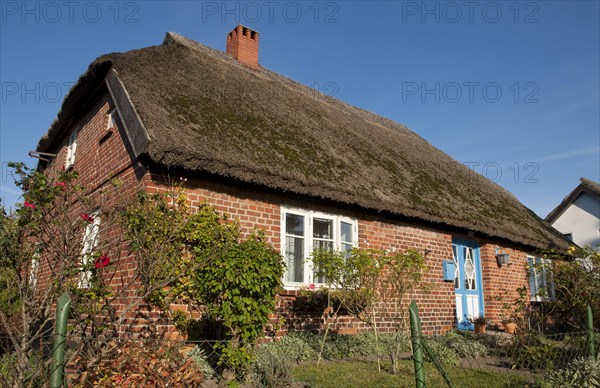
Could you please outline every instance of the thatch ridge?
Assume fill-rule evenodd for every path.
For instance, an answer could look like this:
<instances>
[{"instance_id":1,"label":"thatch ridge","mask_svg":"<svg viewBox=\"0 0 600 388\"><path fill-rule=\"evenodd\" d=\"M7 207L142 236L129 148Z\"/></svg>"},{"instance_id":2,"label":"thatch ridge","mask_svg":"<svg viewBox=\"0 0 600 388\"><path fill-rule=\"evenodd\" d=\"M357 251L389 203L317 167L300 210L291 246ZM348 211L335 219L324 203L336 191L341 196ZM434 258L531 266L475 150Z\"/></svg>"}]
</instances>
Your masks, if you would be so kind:
<instances>
[{"instance_id":1,"label":"thatch ridge","mask_svg":"<svg viewBox=\"0 0 600 388\"><path fill-rule=\"evenodd\" d=\"M567 247L566 242L558 233L504 189L472 171L439 150L401 124L342 102L266 69L255 70L247 68L225 54L173 33L168 33L163 45L100 57L82 78L91 77L108 63L114 68L127 90L150 137L148 157L162 165L215 174L281 191L295 193L474 231L536 248ZM59 124L54 124L49 131L51 138L58 133ZM63 103L63 109L73 102L70 94ZM38 148L44 148L48 141L44 140Z\"/></svg>"}]
</instances>

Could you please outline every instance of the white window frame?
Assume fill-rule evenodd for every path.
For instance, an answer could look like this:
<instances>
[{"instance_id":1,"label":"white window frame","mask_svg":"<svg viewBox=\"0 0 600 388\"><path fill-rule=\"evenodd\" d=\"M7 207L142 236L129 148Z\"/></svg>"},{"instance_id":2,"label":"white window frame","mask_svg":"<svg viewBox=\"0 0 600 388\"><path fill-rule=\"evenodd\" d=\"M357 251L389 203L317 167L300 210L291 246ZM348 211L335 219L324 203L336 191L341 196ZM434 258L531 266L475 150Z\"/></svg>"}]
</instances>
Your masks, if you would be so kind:
<instances>
[{"instance_id":1,"label":"white window frame","mask_svg":"<svg viewBox=\"0 0 600 388\"><path fill-rule=\"evenodd\" d=\"M555 299L555 290L552 278L552 261L548 259L544 259L537 257L527 256L527 260L529 269L528 274L530 287L531 301L540 302ZM546 290L541 295L540 292L542 289ZM541 266L541 272L540 270L539 266Z\"/></svg>"},{"instance_id":2,"label":"white window frame","mask_svg":"<svg viewBox=\"0 0 600 388\"><path fill-rule=\"evenodd\" d=\"M285 207L281 206L281 225L280 229L281 233L280 239L281 251L282 256L286 261L286 214L292 214L304 217L304 228L303 245L304 259L303 270L304 278L302 282L286 281L288 271L287 267L283 281L285 289L297 289L312 284L318 286L324 284L316 282L314 272L314 267L312 263L309 259L313 249L315 239L313 237L313 226L315 218L333 220L333 246L335 250L341 250L342 244L347 242L341 241L341 223L343 222L351 225L352 237L352 247L358 247L358 223L357 219L337 215L291 207Z\"/></svg>"},{"instance_id":3,"label":"white window frame","mask_svg":"<svg viewBox=\"0 0 600 388\"><path fill-rule=\"evenodd\" d=\"M71 168L75 162L78 135L79 129L75 127L71 133L68 138L67 151L66 157L65 170Z\"/></svg>"},{"instance_id":4,"label":"white window frame","mask_svg":"<svg viewBox=\"0 0 600 388\"><path fill-rule=\"evenodd\" d=\"M81 271L78 283L78 288L89 288L92 274L91 269L85 271L85 267L89 265L92 258L92 253L97 246L99 241L100 225L100 220L99 211L97 210L90 214L94 221L86 225L82 244L81 259Z\"/></svg>"},{"instance_id":5,"label":"white window frame","mask_svg":"<svg viewBox=\"0 0 600 388\"><path fill-rule=\"evenodd\" d=\"M40 259L40 255L39 251L38 251L33 254L32 258L30 271L29 278L29 284L32 289L35 289L37 285L38 281L38 271Z\"/></svg>"},{"instance_id":6,"label":"white window frame","mask_svg":"<svg viewBox=\"0 0 600 388\"><path fill-rule=\"evenodd\" d=\"M117 128L116 119L116 115L118 115L118 113L116 110L116 108L114 108L110 110L107 115L108 120L107 121L107 126L106 130L110 130L114 128Z\"/></svg>"}]
</instances>

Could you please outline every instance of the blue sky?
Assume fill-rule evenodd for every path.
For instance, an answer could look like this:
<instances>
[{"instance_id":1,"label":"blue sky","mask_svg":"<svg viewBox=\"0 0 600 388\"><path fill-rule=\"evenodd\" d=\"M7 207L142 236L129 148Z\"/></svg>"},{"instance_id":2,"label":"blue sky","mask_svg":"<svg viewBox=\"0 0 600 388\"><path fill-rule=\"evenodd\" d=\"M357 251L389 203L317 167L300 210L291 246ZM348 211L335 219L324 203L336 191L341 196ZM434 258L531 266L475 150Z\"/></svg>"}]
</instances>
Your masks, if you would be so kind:
<instances>
[{"instance_id":1,"label":"blue sky","mask_svg":"<svg viewBox=\"0 0 600 388\"><path fill-rule=\"evenodd\" d=\"M270 69L350 103L403 123L440 149L511 191L520 201L543 217L577 185L581 176L600 182L600 1L478 1L474 2L432 1L261 1L239 2L207 1L101 1L47 2L0 1L0 157L1 167L0 196L10 205L18 200L18 194L11 182L6 162L23 160L34 166L36 161L27 156L54 119L69 88L98 55L160 44L166 31L174 31L212 47L224 51L226 34L239 22L260 32L260 64Z\"/></svg>"}]
</instances>

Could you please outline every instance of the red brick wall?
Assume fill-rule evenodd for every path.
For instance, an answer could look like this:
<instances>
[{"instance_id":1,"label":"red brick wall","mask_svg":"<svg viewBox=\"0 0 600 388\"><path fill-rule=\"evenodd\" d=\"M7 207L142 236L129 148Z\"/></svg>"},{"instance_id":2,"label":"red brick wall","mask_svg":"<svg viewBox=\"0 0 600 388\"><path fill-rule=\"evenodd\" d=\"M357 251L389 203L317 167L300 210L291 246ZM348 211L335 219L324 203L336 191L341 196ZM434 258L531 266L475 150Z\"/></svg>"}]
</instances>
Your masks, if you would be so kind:
<instances>
[{"instance_id":1,"label":"red brick wall","mask_svg":"<svg viewBox=\"0 0 600 388\"><path fill-rule=\"evenodd\" d=\"M440 333L448 330L453 326L454 316L454 289L453 282L443 282L442 264L443 260L452 258L452 251L451 244L452 238L450 234L414 226L404 225L389 220L381 219L374 221L359 220L359 243L361 247L403 252L409 249L415 249L425 256L425 261L428 268L424 280L428 286L428 291L419 291L412 296L418 304L423 330L428 333ZM392 322L384 322L389 326Z\"/></svg>"},{"instance_id":2,"label":"red brick wall","mask_svg":"<svg viewBox=\"0 0 600 388\"><path fill-rule=\"evenodd\" d=\"M500 245L492 244L485 244L480 247L482 268L482 277L484 292L484 299L485 313L490 325L500 325L501 321L502 308L505 302L511 303L519 297L516 288L525 287L529 290L529 279L526 267L527 261L527 253ZM495 251L497 247L502 247L502 252L510 255L510 265L499 266L495 257ZM529 292L526 299L529 300Z\"/></svg>"},{"instance_id":3,"label":"red brick wall","mask_svg":"<svg viewBox=\"0 0 600 388\"><path fill-rule=\"evenodd\" d=\"M219 212L228 214L230 218L239 222L242 237L246 237L254 231L259 229L264 231L267 242L273 245L275 249L280 250L280 207L275 200L275 196L255 191L250 191L237 187L200 179L184 178L187 179L184 185L188 201L193 209L197 209L201 203L207 203L215 207ZM147 192L165 192L171 189L169 185L161 183L161 177L153 176L147 175L145 181ZM179 179L177 176L172 179Z\"/></svg>"}]
</instances>

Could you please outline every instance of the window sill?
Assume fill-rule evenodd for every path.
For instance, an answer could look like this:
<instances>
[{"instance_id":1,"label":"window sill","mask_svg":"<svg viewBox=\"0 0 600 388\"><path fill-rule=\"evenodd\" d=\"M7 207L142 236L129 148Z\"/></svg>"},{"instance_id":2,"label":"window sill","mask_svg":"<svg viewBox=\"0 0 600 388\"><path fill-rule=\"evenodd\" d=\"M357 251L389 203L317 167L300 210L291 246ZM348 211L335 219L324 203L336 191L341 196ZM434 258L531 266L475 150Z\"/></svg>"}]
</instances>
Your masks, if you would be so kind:
<instances>
[{"instance_id":1,"label":"window sill","mask_svg":"<svg viewBox=\"0 0 600 388\"><path fill-rule=\"evenodd\" d=\"M315 283L313 284L314 288L310 289L309 287L312 283L301 283L283 282L283 288L288 291L307 290L314 291L319 290L326 286L326 284L320 283Z\"/></svg>"},{"instance_id":2,"label":"window sill","mask_svg":"<svg viewBox=\"0 0 600 388\"><path fill-rule=\"evenodd\" d=\"M552 298L539 298L535 297L530 299L530 303L536 303L538 304L551 302L556 300Z\"/></svg>"}]
</instances>

